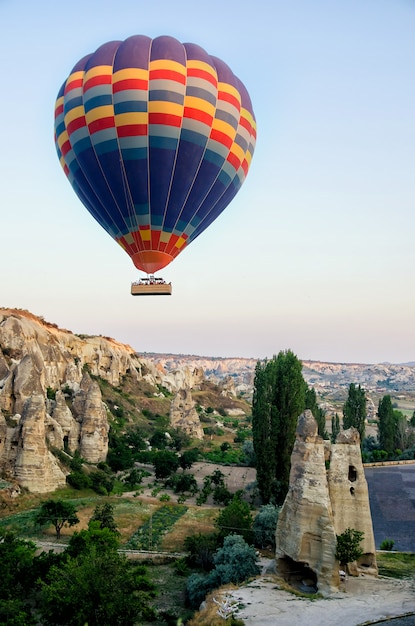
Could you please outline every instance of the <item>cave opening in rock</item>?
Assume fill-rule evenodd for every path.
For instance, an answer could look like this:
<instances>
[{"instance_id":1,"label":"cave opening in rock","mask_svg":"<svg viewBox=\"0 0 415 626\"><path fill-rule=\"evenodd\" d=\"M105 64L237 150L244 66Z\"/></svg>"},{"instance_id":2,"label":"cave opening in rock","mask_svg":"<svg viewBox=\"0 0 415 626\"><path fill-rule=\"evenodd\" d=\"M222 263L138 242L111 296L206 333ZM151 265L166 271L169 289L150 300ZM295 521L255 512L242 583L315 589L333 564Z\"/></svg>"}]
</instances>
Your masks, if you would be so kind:
<instances>
[{"instance_id":1,"label":"cave opening in rock","mask_svg":"<svg viewBox=\"0 0 415 626\"><path fill-rule=\"evenodd\" d=\"M348 474L348 480L351 482L355 482L357 479L357 470L355 466L351 465L349 465Z\"/></svg>"},{"instance_id":2,"label":"cave opening in rock","mask_svg":"<svg viewBox=\"0 0 415 626\"><path fill-rule=\"evenodd\" d=\"M318 590L318 581L317 574L309 567L307 563L294 561L291 557L286 556L278 559L277 566L278 571L286 582L291 586L305 593L316 593Z\"/></svg>"}]
</instances>

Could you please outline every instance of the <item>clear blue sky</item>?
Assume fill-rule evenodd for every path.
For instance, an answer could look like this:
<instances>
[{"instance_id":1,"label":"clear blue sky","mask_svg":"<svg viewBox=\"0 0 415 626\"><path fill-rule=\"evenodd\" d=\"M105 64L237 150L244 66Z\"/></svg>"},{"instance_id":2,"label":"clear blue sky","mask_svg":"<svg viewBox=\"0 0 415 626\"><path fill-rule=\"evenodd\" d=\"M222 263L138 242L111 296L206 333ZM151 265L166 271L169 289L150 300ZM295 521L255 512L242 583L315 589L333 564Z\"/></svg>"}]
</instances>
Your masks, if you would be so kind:
<instances>
[{"instance_id":1,"label":"clear blue sky","mask_svg":"<svg viewBox=\"0 0 415 626\"><path fill-rule=\"evenodd\" d=\"M0 53L2 61L2 86L0 104L0 306L26 309L75 332L112 336L140 351L171 352L215 356L270 357L282 349L291 348L299 358L341 362L415 361L415 36L415 2L411 0L261 0L255 2L215 0L200 5L191 0L121 0L24 1L0 0ZM78 60L110 39L123 39L133 34L168 35L198 44L227 63L249 89L258 124L258 140L249 176L236 198L216 222L162 273L174 285L172 298L132 298L129 284L139 276L130 259L88 214L75 195L60 168L53 143L53 106L60 86Z\"/></svg>"}]
</instances>

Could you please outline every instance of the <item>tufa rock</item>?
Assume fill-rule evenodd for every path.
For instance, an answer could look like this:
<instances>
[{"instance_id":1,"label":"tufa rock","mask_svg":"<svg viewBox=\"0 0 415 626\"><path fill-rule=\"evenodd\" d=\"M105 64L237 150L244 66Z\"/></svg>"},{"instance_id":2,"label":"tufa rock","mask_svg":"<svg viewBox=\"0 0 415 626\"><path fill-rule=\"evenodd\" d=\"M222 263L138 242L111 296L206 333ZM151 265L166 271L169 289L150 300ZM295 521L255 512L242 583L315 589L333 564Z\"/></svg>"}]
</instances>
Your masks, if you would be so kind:
<instances>
[{"instance_id":1,"label":"tufa rock","mask_svg":"<svg viewBox=\"0 0 415 626\"><path fill-rule=\"evenodd\" d=\"M15 470L14 474L17 482L22 486L33 492L43 493L52 491L66 483L66 476L61 470L54 455L49 451L46 442L46 413L45 398L41 395L34 395L26 401L17 431L16 446Z\"/></svg>"},{"instance_id":2,"label":"tufa rock","mask_svg":"<svg viewBox=\"0 0 415 626\"><path fill-rule=\"evenodd\" d=\"M355 428L343 432L336 443L330 447L318 434L317 424L311 412L307 409L298 419L296 438L292 454L289 490L278 518L276 533L276 557L278 570L290 583L305 591L318 591L326 596L339 588L339 564L335 557L337 536L349 527L364 532L362 546L364 553L358 563L349 565L349 572L356 575L363 573L377 576L376 555L368 493L361 457L359 433ZM329 468L326 472L326 462L329 451Z\"/></svg>"},{"instance_id":3,"label":"tufa rock","mask_svg":"<svg viewBox=\"0 0 415 626\"><path fill-rule=\"evenodd\" d=\"M170 412L170 422L172 427L181 429L192 438L203 439L203 428L200 421L198 413L197 413L190 389L182 389L176 394L171 403Z\"/></svg>"},{"instance_id":4,"label":"tufa rock","mask_svg":"<svg viewBox=\"0 0 415 626\"><path fill-rule=\"evenodd\" d=\"M307 410L299 417L295 441L291 459L291 466L289 490L278 518L276 533L276 555L278 570L292 583L315 590L328 594L338 586L338 574L335 567L335 557L336 541L331 504L325 469L325 453L323 439L318 436L317 424L311 412Z\"/></svg>"},{"instance_id":5,"label":"tufa rock","mask_svg":"<svg viewBox=\"0 0 415 626\"><path fill-rule=\"evenodd\" d=\"M336 535L340 535L349 527L363 532L364 536L361 545L363 554L356 563L349 564L348 569L351 574L356 575L363 573L377 575L376 551L371 514L370 510L368 489L361 457L359 430L353 428L340 432L331 448L331 454L328 475L328 482L333 511L334 526Z\"/></svg>"}]
</instances>

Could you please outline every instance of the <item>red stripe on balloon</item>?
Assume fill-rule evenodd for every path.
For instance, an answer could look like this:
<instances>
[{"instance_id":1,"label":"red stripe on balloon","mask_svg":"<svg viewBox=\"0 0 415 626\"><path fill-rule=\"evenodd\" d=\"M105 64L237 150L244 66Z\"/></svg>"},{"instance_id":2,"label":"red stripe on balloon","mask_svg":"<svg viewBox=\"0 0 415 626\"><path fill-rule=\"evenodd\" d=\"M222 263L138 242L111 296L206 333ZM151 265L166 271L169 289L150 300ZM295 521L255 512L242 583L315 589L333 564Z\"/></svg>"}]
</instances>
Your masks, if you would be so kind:
<instances>
[{"instance_id":1,"label":"red stripe on balloon","mask_svg":"<svg viewBox=\"0 0 415 626\"><path fill-rule=\"evenodd\" d=\"M113 93L117 93L126 90L134 90L147 91L148 87L148 80L144 79L124 79L126 80L121 80L115 83L113 87Z\"/></svg>"},{"instance_id":2,"label":"red stripe on balloon","mask_svg":"<svg viewBox=\"0 0 415 626\"><path fill-rule=\"evenodd\" d=\"M240 111L241 105L238 99L230 93L222 91L218 91L218 100L221 100L227 102L231 104L239 111Z\"/></svg>"},{"instance_id":3,"label":"red stripe on balloon","mask_svg":"<svg viewBox=\"0 0 415 626\"><path fill-rule=\"evenodd\" d=\"M71 150L72 147L68 139L67 141L65 141L61 148L61 152L63 157L65 157L67 153Z\"/></svg>"},{"instance_id":4,"label":"red stripe on balloon","mask_svg":"<svg viewBox=\"0 0 415 626\"><path fill-rule=\"evenodd\" d=\"M129 125L125 125L117 127L117 132L119 137L142 136L146 135L148 131L148 124L131 124Z\"/></svg>"},{"instance_id":5,"label":"red stripe on balloon","mask_svg":"<svg viewBox=\"0 0 415 626\"><path fill-rule=\"evenodd\" d=\"M210 134L210 139L214 140L224 145L229 149L231 148L233 142L232 138L227 135L224 133L217 130L212 129L211 133Z\"/></svg>"},{"instance_id":6,"label":"red stripe on balloon","mask_svg":"<svg viewBox=\"0 0 415 626\"><path fill-rule=\"evenodd\" d=\"M196 120L204 123L211 127L213 120L213 116L199 109L194 108L190 107L184 107L184 117Z\"/></svg>"},{"instance_id":7,"label":"red stripe on balloon","mask_svg":"<svg viewBox=\"0 0 415 626\"><path fill-rule=\"evenodd\" d=\"M86 81L83 88L84 92L84 93L88 90L96 86L100 86L106 84L111 84L112 80L112 75L104 74L105 75L100 75L92 77Z\"/></svg>"},{"instance_id":8,"label":"red stripe on balloon","mask_svg":"<svg viewBox=\"0 0 415 626\"><path fill-rule=\"evenodd\" d=\"M232 165L236 171L239 169L241 162L231 151L228 155L227 160L228 162L232 164Z\"/></svg>"},{"instance_id":9,"label":"red stripe on balloon","mask_svg":"<svg viewBox=\"0 0 415 626\"><path fill-rule=\"evenodd\" d=\"M70 135L77 130L82 127L86 126L86 121L85 116L81 116L71 121L67 126L67 131L69 135Z\"/></svg>"},{"instance_id":10,"label":"red stripe on balloon","mask_svg":"<svg viewBox=\"0 0 415 626\"><path fill-rule=\"evenodd\" d=\"M82 87L83 81L82 77L78 79L70 81L72 82L67 82L64 92L65 95L74 89L76 89Z\"/></svg>"},{"instance_id":11,"label":"red stripe on balloon","mask_svg":"<svg viewBox=\"0 0 415 626\"><path fill-rule=\"evenodd\" d=\"M115 124L114 117L105 117L96 120L87 125L91 134L93 134L96 132L110 128L115 127Z\"/></svg>"},{"instance_id":12,"label":"red stripe on balloon","mask_svg":"<svg viewBox=\"0 0 415 626\"><path fill-rule=\"evenodd\" d=\"M149 124L162 125L170 126L179 127L181 126L182 118L179 116L163 113L149 113Z\"/></svg>"},{"instance_id":13,"label":"red stripe on balloon","mask_svg":"<svg viewBox=\"0 0 415 626\"><path fill-rule=\"evenodd\" d=\"M200 69L194 68L189 68L188 71L188 77L193 77L208 81L209 82L216 87L217 85L217 80L215 76L214 76L208 72Z\"/></svg>"},{"instance_id":14,"label":"red stripe on balloon","mask_svg":"<svg viewBox=\"0 0 415 626\"><path fill-rule=\"evenodd\" d=\"M149 77L150 80L171 80L179 83L184 85L186 82L186 76L180 73L173 70L163 69L159 69L155 70L150 70Z\"/></svg>"}]
</instances>

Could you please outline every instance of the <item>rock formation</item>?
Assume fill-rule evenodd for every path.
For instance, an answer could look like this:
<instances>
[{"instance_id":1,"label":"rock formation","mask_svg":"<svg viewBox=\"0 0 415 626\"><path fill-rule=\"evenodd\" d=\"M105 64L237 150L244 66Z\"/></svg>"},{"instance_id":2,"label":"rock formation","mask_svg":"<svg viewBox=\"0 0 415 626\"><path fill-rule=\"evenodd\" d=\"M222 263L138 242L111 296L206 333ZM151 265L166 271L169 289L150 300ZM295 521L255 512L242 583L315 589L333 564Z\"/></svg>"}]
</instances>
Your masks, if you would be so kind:
<instances>
[{"instance_id":1,"label":"rock formation","mask_svg":"<svg viewBox=\"0 0 415 626\"><path fill-rule=\"evenodd\" d=\"M370 510L368 488L361 459L360 438L358 431L354 428L339 433L336 443L332 445L330 463L328 474L328 483L333 512L334 527L336 535L340 535L349 527L363 532L364 536L361 545L363 553L357 563L350 564L348 570L356 576L360 573L377 574L376 551L371 514Z\"/></svg>"},{"instance_id":2,"label":"rock formation","mask_svg":"<svg viewBox=\"0 0 415 626\"><path fill-rule=\"evenodd\" d=\"M65 476L49 447L63 450L78 451L87 462L94 463L105 460L107 455L109 425L99 386L87 372L105 379L112 385L119 385L122 377L127 373L134 378L141 379L144 365L131 348L108 338L98 337L81 338L68 331L62 330L27 312L2 309L0 316L0 469L9 480L14 480L31 491L42 492L52 491L65 483ZM147 375L152 371L155 379L160 380L160 375L150 363L146 368Z\"/></svg>"},{"instance_id":3,"label":"rock formation","mask_svg":"<svg viewBox=\"0 0 415 626\"><path fill-rule=\"evenodd\" d=\"M181 428L193 438L203 439L203 431L190 389L199 389L204 380L203 368L187 367L166 373L161 366L140 358L131 347L105 337L78 336L69 331L61 329L26 311L0 308L0 470L8 480L17 482L31 491L43 492L52 491L65 483L65 476L50 449L77 451L89 464L105 461L108 450L108 430L107 408L103 403L99 384L94 380L97 376L118 388L126 374L134 383L144 381L156 389L163 387L174 395L171 410L171 426Z\"/></svg>"},{"instance_id":4,"label":"rock formation","mask_svg":"<svg viewBox=\"0 0 415 626\"><path fill-rule=\"evenodd\" d=\"M15 446L16 454L14 465L14 476L17 482L22 486L33 492L49 492L66 483L66 475L62 472L54 455L48 450L46 438L46 412L45 399L43 395L38 394L32 396L26 401L19 424L15 429L12 439Z\"/></svg>"},{"instance_id":5,"label":"rock formation","mask_svg":"<svg viewBox=\"0 0 415 626\"><path fill-rule=\"evenodd\" d=\"M170 409L170 422L172 427L180 429L186 433L192 438L203 439L203 429L192 396L190 389L181 389L175 396L172 401Z\"/></svg>"},{"instance_id":6,"label":"rock formation","mask_svg":"<svg viewBox=\"0 0 415 626\"><path fill-rule=\"evenodd\" d=\"M292 454L289 490L279 516L276 532L276 557L278 571L288 580L306 591L318 590L321 594L329 594L339 587L339 565L335 557L337 536L349 527L365 532L363 548L365 554L352 569L353 573L377 574L375 547L367 487L361 459L359 435L355 428L341 433L336 444L331 447L318 436L317 424L311 412L307 409L298 419L296 438ZM328 474L325 465L328 454L330 466Z\"/></svg>"}]
</instances>

